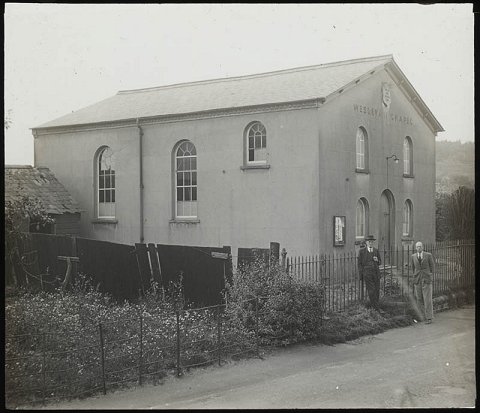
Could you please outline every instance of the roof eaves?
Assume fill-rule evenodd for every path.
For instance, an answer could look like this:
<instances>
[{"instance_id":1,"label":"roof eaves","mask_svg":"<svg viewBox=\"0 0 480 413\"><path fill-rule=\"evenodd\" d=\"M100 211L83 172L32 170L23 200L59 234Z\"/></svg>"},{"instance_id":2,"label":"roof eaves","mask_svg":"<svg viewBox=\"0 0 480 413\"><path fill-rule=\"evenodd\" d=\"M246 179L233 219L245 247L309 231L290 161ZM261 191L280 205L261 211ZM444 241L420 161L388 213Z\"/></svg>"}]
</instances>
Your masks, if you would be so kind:
<instances>
[{"instance_id":1,"label":"roof eaves","mask_svg":"<svg viewBox=\"0 0 480 413\"><path fill-rule=\"evenodd\" d=\"M96 122L77 124L33 128L34 135L40 133L60 133L76 131L86 131L101 128L112 128L136 126L139 121L153 122L158 121L172 121L181 120L185 118L192 119L201 118L210 116L226 116L238 113L245 113L245 111L266 111L277 110L289 105L316 104L316 102L325 100L324 96L305 99L277 102L264 103L256 105L235 106L220 108L209 109L201 111L177 113L169 113L160 115L137 117L133 118Z\"/></svg>"}]
</instances>

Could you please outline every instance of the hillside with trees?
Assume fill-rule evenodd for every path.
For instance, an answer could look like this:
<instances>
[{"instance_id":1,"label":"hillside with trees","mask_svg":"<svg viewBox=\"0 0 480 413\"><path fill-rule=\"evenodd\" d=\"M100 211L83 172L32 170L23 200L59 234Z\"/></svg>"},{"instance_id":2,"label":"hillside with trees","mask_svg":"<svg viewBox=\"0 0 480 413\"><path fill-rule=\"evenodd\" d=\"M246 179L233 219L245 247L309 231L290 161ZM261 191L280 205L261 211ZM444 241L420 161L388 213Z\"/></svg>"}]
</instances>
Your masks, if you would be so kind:
<instances>
[{"instance_id":1,"label":"hillside with trees","mask_svg":"<svg viewBox=\"0 0 480 413\"><path fill-rule=\"evenodd\" d=\"M475 218L475 148L473 142L462 143L458 141L454 142L448 141L436 141L436 148L436 240L439 241L474 238Z\"/></svg>"},{"instance_id":2,"label":"hillside with trees","mask_svg":"<svg viewBox=\"0 0 480 413\"><path fill-rule=\"evenodd\" d=\"M452 193L461 186L465 186L473 189L475 181L475 168L474 166L475 152L474 142L461 143L460 141L436 141L436 184L437 192L442 193Z\"/></svg>"}]
</instances>

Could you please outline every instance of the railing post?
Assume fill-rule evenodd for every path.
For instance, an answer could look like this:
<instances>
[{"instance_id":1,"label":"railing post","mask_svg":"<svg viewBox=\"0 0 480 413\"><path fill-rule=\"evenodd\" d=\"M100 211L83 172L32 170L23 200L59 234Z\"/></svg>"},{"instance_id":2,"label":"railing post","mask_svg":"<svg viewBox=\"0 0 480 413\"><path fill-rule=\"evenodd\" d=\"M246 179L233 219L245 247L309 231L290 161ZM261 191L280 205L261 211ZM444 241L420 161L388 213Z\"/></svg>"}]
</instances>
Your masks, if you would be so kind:
<instances>
[{"instance_id":1,"label":"railing post","mask_svg":"<svg viewBox=\"0 0 480 413\"><path fill-rule=\"evenodd\" d=\"M221 366L221 327L222 329L221 314L220 307L221 306L217 307L217 338L218 358L218 365Z\"/></svg>"},{"instance_id":2,"label":"railing post","mask_svg":"<svg viewBox=\"0 0 480 413\"><path fill-rule=\"evenodd\" d=\"M139 319L140 323L139 340L139 384L141 387L142 383L142 368L143 348L143 318L141 313Z\"/></svg>"},{"instance_id":3,"label":"railing post","mask_svg":"<svg viewBox=\"0 0 480 413\"><path fill-rule=\"evenodd\" d=\"M177 307L175 311L176 313L176 351L177 377L181 377L181 366L180 353L181 355L180 348L180 313L178 308Z\"/></svg>"},{"instance_id":4,"label":"railing post","mask_svg":"<svg viewBox=\"0 0 480 413\"><path fill-rule=\"evenodd\" d=\"M384 248L383 253L384 251L383 258L383 294L385 297L385 278L386 280L385 271L386 247L385 245Z\"/></svg>"},{"instance_id":5,"label":"railing post","mask_svg":"<svg viewBox=\"0 0 480 413\"><path fill-rule=\"evenodd\" d=\"M255 299L255 328L256 348L256 353L257 357L260 357L259 348L259 327L258 306L258 296L256 296Z\"/></svg>"},{"instance_id":6,"label":"railing post","mask_svg":"<svg viewBox=\"0 0 480 413\"><path fill-rule=\"evenodd\" d=\"M106 392L106 388L105 371L105 363L104 344L103 331L101 323L99 323L99 329L100 343L101 367L102 379L103 393L105 396Z\"/></svg>"},{"instance_id":7,"label":"railing post","mask_svg":"<svg viewBox=\"0 0 480 413\"><path fill-rule=\"evenodd\" d=\"M44 333L43 332L42 339L42 385L43 401L43 405L45 405L46 399L46 334Z\"/></svg>"}]
</instances>

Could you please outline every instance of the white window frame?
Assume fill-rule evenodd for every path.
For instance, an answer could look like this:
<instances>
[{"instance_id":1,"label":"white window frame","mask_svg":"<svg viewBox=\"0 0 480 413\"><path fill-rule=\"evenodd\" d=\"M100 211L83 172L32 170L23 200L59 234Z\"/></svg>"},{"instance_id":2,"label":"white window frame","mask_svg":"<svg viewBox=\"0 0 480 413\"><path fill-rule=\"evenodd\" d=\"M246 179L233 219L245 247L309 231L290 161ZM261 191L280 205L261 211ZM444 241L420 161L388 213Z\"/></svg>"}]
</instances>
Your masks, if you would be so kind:
<instances>
[{"instance_id":1,"label":"white window frame","mask_svg":"<svg viewBox=\"0 0 480 413\"><path fill-rule=\"evenodd\" d=\"M265 125L259 121L255 121L248 125L246 129L245 136L245 165L267 165L267 134ZM255 159L255 155L258 149L264 149L265 155L265 159ZM260 140L260 147L258 148L256 146L257 138L261 139ZM254 159L250 161L250 151L253 151ZM253 132L253 147L251 147L252 142L250 141L250 137ZM256 129L254 132L254 128Z\"/></svg>"},{"instance_id":2,"label":"white window frame","mask_svg":"<svg viewBox=\"0 0 480 413\"><path fill-rule=\"evenodd\" d=\"M173 161L174 160L174 201L175 219L194 219L198 218L198 176L197 153L195 145L190 140L185 140L175 145ZM190 209L190 214L180 215L178 209L178 202L185 202L185 195L188 188L190 191L190 198L196 197L188 201L192 202L195 201L195 214L192 214ZM187 160L191 168L185 169L178 169L179 159ZM183 155L179 156L179 151L182 150L187 149L188 145L191 145L190 149L193 149L194 155L191 150L188 151L191 155ZM182 188L182 200L178 201L178 189ZM182 185L178 185L179 181L179 174L181 174L181 179ZM192 160L195 160L195 168L192 168ZM185 184L187 175L189 178L189 184Z\"/></svg>"},{"instance_id":3,"label":"white window frame","mask_svg":"<svg viewBox=\"0 0 480 413\"><path fill-rule=\"evenodd\" d=\"M410 199L407 199L404 204L403 212L402 235L405 237L412 237L413 235L413 205Z\"/></svg>"},{"instance_id":4,"label":"white window frame","mask_svg":"<svg viewBox=\"0 0 480 413\"><path fill-rule=\"evenodd\" d=\"M369 164L368 155L368 135L364 127L358 127L356 134L356 171L368 171Z\"/></svg>"},{"instance_id":5,"label":"white window frame","mask_svg":"<svg viewBox=\"0 0 480 413\"><path fill-rule=\"evenodd\" d=\"M116 215L116 185L115 162L115 156L111 148L105 145L104 147L100 148L95 159L96 168L95 179L96 217L99 219L115 219ZM106 152L109 152L110 164L111 168L107 169L103 169L102 163ZM111 205L110 209L113 209L113 214L103 214L101 211L101 204L109 204ZM107 174L102 175L101 171L111 171ZM107 194L109 194L110 201L106 202ZM107 176L109 179L109 184L107 187L106 180ZM102 197L104 201L101 201Z\"/></svg>"},{"instance_id":6,"label":"white window frame","mask_svg":"<svg viewBox=\"0 0 480 413\"><path fill-rule=\"evenodd\" d=\"M363 197L358 200L356 205L355 214L355 236L357 240L364 239L368 231L369 219L369 210L368 201ZM358 220L359 216L358 211L360 206L362 210L362 221L360 224ZM359 225L363 226L363 231L359 231Z\"/></svg>"},{"instance_id":7,"label":"white window frame","mask_svg":"<svg viewBox=\"0 0 480 413\"><path fill-rule=\"evenodd\" d=\"M404 138L403 153L404 160L403 171L404 175L411 176L413 175L413 144L411 139L408 135Z\"/></svg>"}]
</instances>

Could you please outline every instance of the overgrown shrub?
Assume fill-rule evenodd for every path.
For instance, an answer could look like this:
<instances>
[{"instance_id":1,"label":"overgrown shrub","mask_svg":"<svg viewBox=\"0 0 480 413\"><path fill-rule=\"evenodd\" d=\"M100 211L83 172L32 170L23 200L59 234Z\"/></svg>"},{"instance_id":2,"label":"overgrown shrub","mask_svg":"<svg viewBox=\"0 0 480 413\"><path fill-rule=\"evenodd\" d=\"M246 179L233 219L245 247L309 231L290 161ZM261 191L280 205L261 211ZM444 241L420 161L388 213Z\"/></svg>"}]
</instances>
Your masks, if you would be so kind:
<instances>
[{"instance_id":1,"label":"overgrown shrub","mask_svg":"<svg viewBox=\"0 0 480 413\"><path fill-rule=\"evenodd\" d=\"M286 273L284 269L275 262L270 263L258 258L236 270L231 280L226 280L227 305L226 310L227 316L236 327L238 336L248 337L248 333L257 329L261 344L285 345L316 337L320 328L325 305L325 290L322 284L296 279Z\"/></svg>"}]
</instances>

